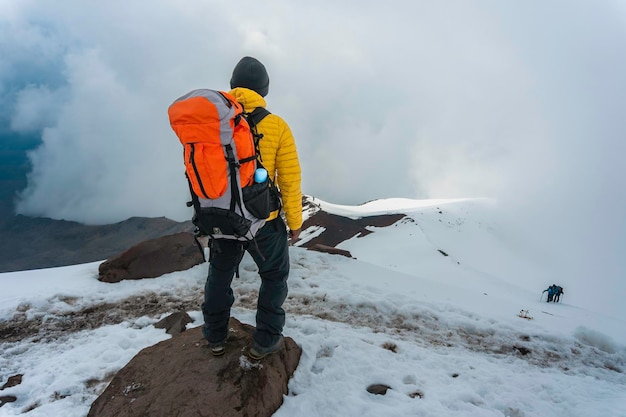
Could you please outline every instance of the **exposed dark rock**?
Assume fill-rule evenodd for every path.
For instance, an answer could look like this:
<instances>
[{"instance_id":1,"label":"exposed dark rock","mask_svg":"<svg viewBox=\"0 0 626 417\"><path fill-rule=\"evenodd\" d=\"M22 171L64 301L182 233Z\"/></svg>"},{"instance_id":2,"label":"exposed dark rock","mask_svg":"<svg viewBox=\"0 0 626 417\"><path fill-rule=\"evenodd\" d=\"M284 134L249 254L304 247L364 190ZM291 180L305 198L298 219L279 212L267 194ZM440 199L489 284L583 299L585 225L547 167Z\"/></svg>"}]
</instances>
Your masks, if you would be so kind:
<instances>
[{"instance_id":1,"label":"exposed dark rock","mask_svg":"<svg viewBox=\"0 0 626 417\"><path fill-rule=\"evenodd\" d=\"M17 400L17 397L10 395L6 396L0 396L0 407L7 403L14 402Z\"/></svg>"},{"instance_id":2,"label":"exposed dark rock","mask_svg":"<svg viewBox=\"0 0 626 417\"><path fill-rule=\"evenodd\" d=\"M392 342L386 342L381 346L385 349L390 351L394 353L398 353L398 345Z\"/></svg>"},{"instance_id":3,"label":"exposed dark rock","mask_svg":"<svg viewBox=\"0 0 626 417\"><path fill-rule=\"evenodd\" d=\"M186 325L193 322L193 319L185 312L175 312L154 324L155 328L165 329L167 334L176 335L186 330Z\"/></svg>"},{"instance_id":4,"label":"exposed dark rock","mask_svg":"<svg viewBox=\"0 0 626 417\"><path fill-rule=\"evenodd\" d=\"M368 392L372 394L379 395L385 395L389 389L391 389L392 388L387 385L383 384L371 384L367 389Z\"/></svg>"},{"instance_id":5,"label":"exposed dark rock","mask_svg":"<svg viewBox=\"0 0 626 417\"><path fill-rule=\"evenodd\" d=\"M422 391L418 390L417 391L411 392L409 395L410 398L417 398L421 399L424 398L424 394Z\"/></svg>"},{"instance_id":6,"label":"exposed dark rock","mask_svg":"<svg viewBox=\"0 0 626 417\"><path fill-rule=\"evenodd\" d=\"M18 374L16 375L10 376L7 381L0 389L1 390L15 386L16 386L22 383L23 374Z\"/></svg>"},{"instance_id":7,"label":"exposed dark rock","mask_svg":"<svg viewBox=\"0 0 626 417\"><path fill-rule=\"evenodd\" d=\"M346 250L339 249L329 246L321 244L316 244L307 248L310 250L331 254L336 254L348 257L348 258L352 258L352 256L350 252Z\"/></svg>"},{"instance_id":8,"label":"exposed dark rock","mask_svg":"<svg viewBox=\"0 0 626 417\"><path fill-rule=\"evenodd\" d=\"M407 216L403 214L395 214L363 217L358 219L353 219L346 217L332 214L322 211L317 211L308 218L302 225L302 230L315 226L322 227L325 229L320 235L302 244L302 247L311 248L317 245L322 245L330 247L335 247L340 243L355 236L362 237L373 232L365 228L369 226L378 227L388 227Z\"/></svg>"},{"instance_id":9,"label":"exposed dark rock","mask_svg":"<svg viewBox=\"0 0 626 417\"><path fill-rule=\"evenodd\" d=\"M4 390L5 388L9 388L21 384L23 375L21 374L10 376L7 381L0 389L0 390ZM0 396L0 407L7 403L16 401L17 397L10 395L6 395L4 396Z\"/></svg>"},{"instance_id":10,"label":"exposed dark rock","mask_svg":"<svg viewBox=\"0 0 626 417\"><path fill-rule=\"evenodd\" d=\"M167 273L185 270L204 262L204 256L191 233L183 232L149 240L136 245L119 255L109 259L101 264L99 268L99 281L112 283L124 280L130 280L157 277Z\"/></svg>"},{"instance_id":11,"label":"exposed dark rock","mask_svg":"<svg viewBox=\"0 0 626 417\"><path fill-rule=\"evenodd\" d=\"M257 362L248 358L245 354L252 341L252 327L231 318L229 336L225 355L217 357L212 356L202 335L200 327L196 327L141 351L121 370L117 373L107 388L91 406L88 417L138 417L245 416L269 417L278 409L288 391L287 384L298 364L301 350L291 338L286 337L284 349Z\"/></svg>"}]
</instances>

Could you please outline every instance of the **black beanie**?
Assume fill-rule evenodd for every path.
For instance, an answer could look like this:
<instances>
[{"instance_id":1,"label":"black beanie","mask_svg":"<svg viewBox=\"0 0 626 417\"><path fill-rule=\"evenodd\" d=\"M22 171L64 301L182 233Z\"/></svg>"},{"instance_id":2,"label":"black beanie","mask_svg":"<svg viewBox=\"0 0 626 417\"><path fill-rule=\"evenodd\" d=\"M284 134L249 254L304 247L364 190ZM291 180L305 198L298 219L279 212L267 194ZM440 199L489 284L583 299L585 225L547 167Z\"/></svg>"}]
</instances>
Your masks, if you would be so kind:
<instances>
[{"instance_id":1,"label":"black beanie","mask_svg":"<svg viewBox=\"0 0 626 417\"><path fill-rule=\"evenodd\" d=\"M264 65L255 58L246 56L239 61L235 67L230 82L231 88L242 87L253 90L264 97L268 94L269 88L269 78Z\"/></svg>"}]
</instances>

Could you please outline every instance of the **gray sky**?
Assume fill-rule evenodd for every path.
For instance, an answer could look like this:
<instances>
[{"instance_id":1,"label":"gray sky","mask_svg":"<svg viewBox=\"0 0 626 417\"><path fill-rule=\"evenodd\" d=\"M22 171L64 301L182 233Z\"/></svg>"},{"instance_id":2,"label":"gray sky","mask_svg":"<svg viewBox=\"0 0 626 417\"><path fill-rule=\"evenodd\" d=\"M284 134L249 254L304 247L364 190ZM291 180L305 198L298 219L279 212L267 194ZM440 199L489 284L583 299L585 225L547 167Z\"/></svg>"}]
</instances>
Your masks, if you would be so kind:
<instances>
[{"instance_id":1,"label":"gray sky","mask_svg":"<svg viewBox=\"0 0 626 417\"><path fill-rule=\"evenodd\" d=\"M303 168L303 192L334 203L355 205L375 198L496 197L501 203L504 220L523 231L536 224L545 234L541 240L549 250L567 258L567 273L594 282L599 270L626 293L622 255L626 252L625 197L626 81L626 7L620 0L503 2L495 0L391 1L258 2L243 0L237 3L210 1L177 2L161 0L88 2L71 0L61 2L0 0L0 105L8 111L0 119L5 129L42 136L43 144L31 154L34 169L17 208L25 214L96 223L116 222L131 216L166 216L180 221L189 218L180 144L168 125L167 108L174 99L195 88L227 89L232 68L243 55L254 55L266 65L270 76L269 109L287 119L296 137Z\"/></svg>"}]
</instances>

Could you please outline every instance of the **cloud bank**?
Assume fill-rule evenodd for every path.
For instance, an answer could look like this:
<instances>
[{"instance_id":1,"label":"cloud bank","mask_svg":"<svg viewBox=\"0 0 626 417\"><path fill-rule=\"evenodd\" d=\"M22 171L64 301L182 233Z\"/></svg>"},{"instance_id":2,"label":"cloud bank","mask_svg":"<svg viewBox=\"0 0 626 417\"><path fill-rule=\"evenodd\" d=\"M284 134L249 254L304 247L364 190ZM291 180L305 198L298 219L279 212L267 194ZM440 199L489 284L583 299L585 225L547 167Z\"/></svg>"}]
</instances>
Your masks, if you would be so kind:
<instances>
[{"instance_id":1,"label":"cloud bank","mask_svg":"<svg viewBox=\"0 0 626 417\"><path fill-rule=\"evenodd\" d=\"M376 198L497 197L509 222L523 230L526 223L542 223L547 247L572 267L564 275L590 276L599 269L616 283L625 271L620 257L626 247L624 163L626 129L622 113L626 103L626 9L616 1L574 4L564 1L540 2L460 1L384 3L368 1L298 3L279 0L262 3L243 0L238 7L215 1L180 3L158 0L145 4L118 0L89 4L76 0L65 1L62 6L35 0L15 2L0 0L0 87L3 129L41 134L42 144L30 153L33 169L16 208L23 214L106 224L133 216L166 216L180 221L189 218L180 146L168 124L166 109L174 99L194 88L227 89L232 68L243 55L256 56L267 66L271 80L268 108L286 119L293 128L302 162L304 192L335 203L358 204Z\"/></svg>"}]
</instances>

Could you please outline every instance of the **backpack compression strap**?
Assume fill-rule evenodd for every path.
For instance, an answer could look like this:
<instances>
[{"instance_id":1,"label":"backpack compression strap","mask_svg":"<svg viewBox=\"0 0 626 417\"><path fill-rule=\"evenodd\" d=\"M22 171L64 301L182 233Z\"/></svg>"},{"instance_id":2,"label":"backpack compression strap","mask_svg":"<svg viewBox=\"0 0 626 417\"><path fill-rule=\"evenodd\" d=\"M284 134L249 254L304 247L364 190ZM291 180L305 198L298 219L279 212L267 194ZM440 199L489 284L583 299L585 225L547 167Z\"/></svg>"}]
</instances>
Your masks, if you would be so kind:
<instances>
[{"instance_id":1,"label":"backpack compression strap","mask_svg":"<svg viewBox=\"0 0 626 417\"><path fill-rule=\"evenodd\" d=\"M232 146L230 144L225 146L226 153L229 170L231 189L231 197L230 210L235 211L236 204L238 205L242 214L244 213L241 207L241 196L239 192L239 188L237 182L237 171L238 165L236 161Z\"/></svg>"},{"instance_id":2,"label":"backpack compression strap","mask_svg":"<svg viewBox=\"0 0 626 417\"><path fill-rule=\"evenodd\" d=\"M265 117L271 114L268 110L262 107L256 107L252 112L248 113L243 113L244 116L249 125L253 138L255 149L255 155L244 159L240 159L240 163L242 163L257 159L262 162L262 159L259 148L259 141L263 138L263 134L258 133L257 126Z\"/></svg>"}]
</instances>

